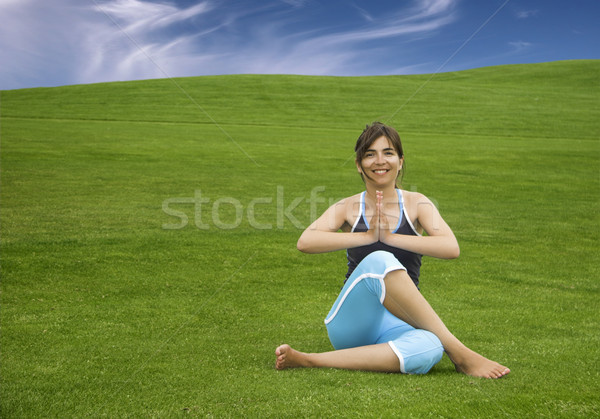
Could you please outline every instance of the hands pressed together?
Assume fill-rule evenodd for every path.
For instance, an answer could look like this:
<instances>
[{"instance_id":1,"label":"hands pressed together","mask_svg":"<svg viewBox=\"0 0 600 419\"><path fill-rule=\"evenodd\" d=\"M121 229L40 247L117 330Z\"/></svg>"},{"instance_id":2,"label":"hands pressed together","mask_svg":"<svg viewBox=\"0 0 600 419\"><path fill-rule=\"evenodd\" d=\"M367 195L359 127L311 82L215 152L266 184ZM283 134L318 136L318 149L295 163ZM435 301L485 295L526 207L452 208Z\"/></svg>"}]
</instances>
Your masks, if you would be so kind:
<instances>
[{"instance_id":1,"label":"hands pressed together","mask_svg":"<svg viewBox=\"0 0 600 419\"><path fill-rule=\"evenodd\" d=\"M390 230L388 219L385 215L383 207L383 191L376 191L376 211L370 222L370 228L368 232L374 242L380 241L380 242L388 244L388 239L392 233Z\"/></svg>"}]
</instances>

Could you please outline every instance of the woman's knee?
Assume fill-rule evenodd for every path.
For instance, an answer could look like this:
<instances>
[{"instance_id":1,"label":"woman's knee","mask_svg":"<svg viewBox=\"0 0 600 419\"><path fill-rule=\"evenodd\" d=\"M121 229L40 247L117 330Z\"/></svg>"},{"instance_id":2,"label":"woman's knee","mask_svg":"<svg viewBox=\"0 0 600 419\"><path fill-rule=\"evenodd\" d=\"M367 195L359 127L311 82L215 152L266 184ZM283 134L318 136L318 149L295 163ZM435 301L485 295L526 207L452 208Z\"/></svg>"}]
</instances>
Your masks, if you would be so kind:
<instances>
[{"instance_id":1,"label":"woman's knee","mask_svg":"<svg viewBox=\"0 0 600 419\"><path fill-rule=\"evenodd\" d=\"M401 264L392 253L384 250L379 250L369 254L362 260L360 264L373 266L377 266L384 269L389 265Z\"/></svg>"},{"instance_id":2,"label":"woman's knee","mask_svg":"<svg viewBox=\"0 0 600 419\"><path fill-rule=\"evenodd\" d=\"M392 272L400 270L402 271L406 271L406 269L397 259L392 253L386 251L380 250L371 253L364 258L359 264L355 270L356 274L360 276L365 275L372 275L381 278Z\"/></svg>"},{"instance_id":3,"label":"woman's knee","mask_svg":"<svg viewBox=\"0 0 600 419\"><path fill-rule=\"evenodd\" d=\"M406 333L397 339L391 342L393 348L400 360L402 372L410 374L425 374L431 370L441 359L443 355L444 349L442 344L435 334L425 330L417 329Z\"/></svg>"}]
</instances>

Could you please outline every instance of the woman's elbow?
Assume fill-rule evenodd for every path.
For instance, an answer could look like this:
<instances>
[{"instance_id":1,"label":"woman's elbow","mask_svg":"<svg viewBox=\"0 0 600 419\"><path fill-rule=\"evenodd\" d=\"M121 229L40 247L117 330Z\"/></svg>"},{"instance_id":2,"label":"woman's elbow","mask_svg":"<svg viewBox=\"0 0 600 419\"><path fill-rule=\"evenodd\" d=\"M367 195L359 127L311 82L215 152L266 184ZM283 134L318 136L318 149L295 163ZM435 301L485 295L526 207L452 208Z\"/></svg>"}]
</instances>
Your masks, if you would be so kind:
<instances>
[{"instance_id":1,"label":"woman's elbow","mask_svg":"<svg viewBox=\"0 0 600 419\"><path fill-rule=\"evenodd\" d=\"M310 253L309 248L310 250L309 244L308 244L306 239L302 236L298 239L297 245L297 249L301 252L306 253Z\"/></svg>"},{"instance_id":2,"label":"woman's elbow","mask_svg":"<svg viewBox=\"0 0 600 419\"><path fill-rule=\"evenodd\" d=\"M460 248L458 244L457 243L449 249L448 259L455 259L459 257L460 255Z\"/></svg>"}]
</instances>

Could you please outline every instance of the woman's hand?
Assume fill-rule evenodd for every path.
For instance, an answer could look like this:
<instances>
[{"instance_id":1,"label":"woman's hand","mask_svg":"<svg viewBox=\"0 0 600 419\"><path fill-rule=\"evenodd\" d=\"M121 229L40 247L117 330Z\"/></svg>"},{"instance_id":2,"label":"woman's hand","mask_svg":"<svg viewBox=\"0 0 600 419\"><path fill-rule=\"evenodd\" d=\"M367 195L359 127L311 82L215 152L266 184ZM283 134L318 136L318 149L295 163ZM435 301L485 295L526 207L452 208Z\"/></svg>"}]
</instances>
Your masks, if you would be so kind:
<instances>
[{"instance_id":1,"label":"woman's hand","mask_svg":"<svg viewBox=\"0 0 600 419\"><path fill-rule=\"evenodd\" d=\"M377 191L377 197L376 212L378 224L377 231L378 229L378 239L380 242L388 244L388 240L392 233L390 230L388 219L384 211L383 198L383 191Z\"/></svg>"},{"instance_id":2,"label":"woman's hand","mask_svg":"<svg viewBox=\"0 0 600 419\"><path fill-rule=\"evenodd\" d=\"M389 237L391 233L389 227L388 220L384 212L383 203L383 191L376 191L376 202L375 213L371 219L370 223L370 227L368 231L369 236L372 240L373 243L378 241L385 242Z\"/></svg>"},{"instance_id":3,"label":"woman's hand","mask_svg":"<svg viewBox=\"0 0 600 419\"><path fill-rule=\"evenodd\" d=\"M369 229L367 233L373 244L374 243L380 240L380 204L382 194L381 191L376 191L377 199L376 203L375 214L371 218L369 225Z\"/></svg>"}]
</instances>

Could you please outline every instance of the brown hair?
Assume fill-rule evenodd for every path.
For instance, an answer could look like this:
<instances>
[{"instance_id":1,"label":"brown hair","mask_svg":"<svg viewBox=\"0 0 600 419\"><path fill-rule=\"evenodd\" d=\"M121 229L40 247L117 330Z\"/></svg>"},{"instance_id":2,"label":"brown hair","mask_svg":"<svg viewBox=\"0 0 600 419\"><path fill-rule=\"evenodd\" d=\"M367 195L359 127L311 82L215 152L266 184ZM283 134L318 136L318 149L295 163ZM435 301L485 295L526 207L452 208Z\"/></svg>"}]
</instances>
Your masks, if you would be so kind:
<instances>
[{"instance_id":1,"label":"brown hair","mask_svg":"<svg viewBox=\"0 0 600 419\"><path fill-rule=\"evenodd\" d=\"M403 149L400 137L398 133L395 129L380 122L374 122L370 125L367 125L358 139L355 146L356 160L360 165L367 151L376 140L382 136L386 138L395 150L400 158L404 157ZM404 174L404 163L398 177L400 178L400 185ZM360 177L364 179L362 172ZM398 180L396 180L397 186L398 188Z\"/></svg>"}]
</instances>

